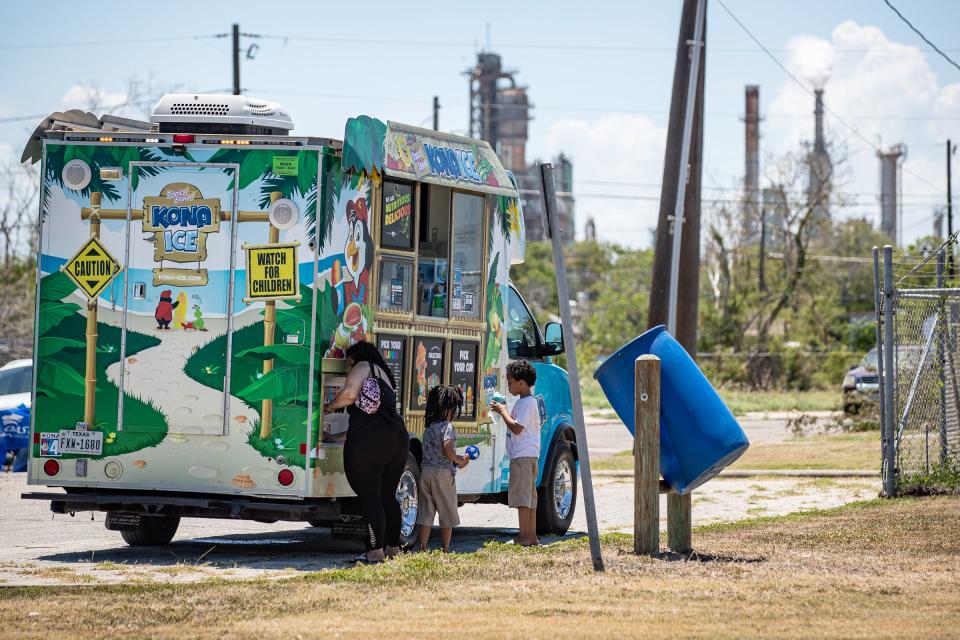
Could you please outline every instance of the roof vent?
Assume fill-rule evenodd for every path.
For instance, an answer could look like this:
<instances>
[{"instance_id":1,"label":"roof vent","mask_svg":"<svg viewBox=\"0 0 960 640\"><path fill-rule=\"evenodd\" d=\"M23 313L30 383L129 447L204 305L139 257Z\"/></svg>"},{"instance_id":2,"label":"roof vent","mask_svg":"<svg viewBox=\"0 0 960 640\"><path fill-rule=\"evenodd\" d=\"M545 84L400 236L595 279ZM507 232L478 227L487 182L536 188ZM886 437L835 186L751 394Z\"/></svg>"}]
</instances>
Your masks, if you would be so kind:
<instances>
[{"instance_id":1,"label":"roof vent","mask_svg":"<svg viewBox=\"0 0 960 640\"><path fill-rule=\"evenodd\" d=\"M159 124L160 133L199 133L257 135L285 135L294 128L292 120L284 107L277 103L234 95L204 94L167 94L160 99L150 117L151 121Z\"/></svg>"}]
</instances>

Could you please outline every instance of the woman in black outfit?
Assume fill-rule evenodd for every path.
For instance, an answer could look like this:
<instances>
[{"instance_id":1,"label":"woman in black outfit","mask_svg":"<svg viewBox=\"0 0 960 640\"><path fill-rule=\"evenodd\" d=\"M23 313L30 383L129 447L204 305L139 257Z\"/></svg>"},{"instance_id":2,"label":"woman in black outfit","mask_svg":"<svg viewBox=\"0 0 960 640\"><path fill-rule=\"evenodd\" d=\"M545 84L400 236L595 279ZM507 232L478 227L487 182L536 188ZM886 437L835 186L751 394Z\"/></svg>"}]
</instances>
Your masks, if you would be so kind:
<instances>
[{"instance_id":1,"label":"woman in black outfit","mask_svg":"<svg viewBox=\"0 0 960 640\"><path fill-rule=\"evenodd\" d=\"M355 344L346 351L346 360L349 370L345 386L324 409L325 414L346 406L349 416L349 425L343 454L345 471L349 484L357 495L366 530L364 539L368 551L357 560L375 564L399 552L401 529L401 510L396 498L396 491L407 460L409 445L409 437L405 425L396 410L396 383L379 350L371 343L363 341ZM374 414L368 414L355 404L367 379L373 377L380 387L380 406Z\"/></svg>"}]
</instances>

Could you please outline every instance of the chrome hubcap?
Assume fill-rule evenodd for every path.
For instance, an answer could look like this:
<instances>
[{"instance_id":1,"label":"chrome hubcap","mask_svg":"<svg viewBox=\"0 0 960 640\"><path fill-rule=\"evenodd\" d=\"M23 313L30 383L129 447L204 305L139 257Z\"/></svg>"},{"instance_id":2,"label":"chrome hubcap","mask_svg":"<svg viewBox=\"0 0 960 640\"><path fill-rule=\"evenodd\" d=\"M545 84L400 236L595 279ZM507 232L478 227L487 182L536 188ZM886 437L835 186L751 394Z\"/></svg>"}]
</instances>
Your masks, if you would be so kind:
<instances>
[{"instance_id":1,"label":"chrome hubcap","mask_svg":"<svg viewBox=\"0 0 960 640\"><path fill-rule=\"evenodd\" d=\"M568 460L562 459L559 463L556 470L553 486L553 499L556 513L560 519L566 519L570 513L573 497L573 472Z\"/></svg>"},{"instance_id":2,"label":"chrome hubcap","mask_svg":"<svg viewBox=\"0 0 960 640\"><path fill-rule=\"evenodd\" d=\"M407 537L411 535L415 529L418 507L418 492L416 480L412 472L408 469L406 469L400 479L396 493L396 498L400 506L401 512L401 532L402 536Z\"/></svg>"}]
</instances>

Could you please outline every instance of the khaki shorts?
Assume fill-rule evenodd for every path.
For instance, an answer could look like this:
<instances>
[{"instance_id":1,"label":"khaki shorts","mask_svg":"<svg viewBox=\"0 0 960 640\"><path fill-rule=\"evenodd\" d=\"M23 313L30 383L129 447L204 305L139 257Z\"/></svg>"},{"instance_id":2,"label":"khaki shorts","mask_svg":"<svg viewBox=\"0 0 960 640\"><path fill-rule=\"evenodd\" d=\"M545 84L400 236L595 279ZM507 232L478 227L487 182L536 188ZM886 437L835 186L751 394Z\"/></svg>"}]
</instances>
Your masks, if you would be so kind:
<instances>
[{"instance_id":1,"label":"khaki shorts","mask_svg":"<svg viewBox=\"0 0 960 640\"><path fill-rule=\"evenodd\" d=\"M460 525L455 479L455 475L451 470L432 467L424 467L420 479L420 490L417 517L417 525L432 526L434 521L435 515L439 514L439 527L444 528L451 528Z\"/></svg>"},{"instance_id":2,"label":"khaki shorts","mask_svg":"<svg viewBox=\"0 0 960 640\"><path fill-rule=\"evenodd\" d=\"M511 459L510 466L508 500L508 507L513 508L525 507L533 509L537 507L536 479L538 468L538 458L530 457Z\"/></svg>"}]
</instances>

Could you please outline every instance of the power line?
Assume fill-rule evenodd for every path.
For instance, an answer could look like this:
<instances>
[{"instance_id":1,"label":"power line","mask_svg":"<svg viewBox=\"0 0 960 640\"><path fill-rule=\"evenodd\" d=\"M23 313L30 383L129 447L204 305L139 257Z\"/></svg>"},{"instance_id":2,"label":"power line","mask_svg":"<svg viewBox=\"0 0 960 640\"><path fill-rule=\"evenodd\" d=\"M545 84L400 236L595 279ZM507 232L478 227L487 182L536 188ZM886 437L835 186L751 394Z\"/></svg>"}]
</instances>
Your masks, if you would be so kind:
<instances>
[{"instance_id":1,"label":"power line","mask_svg":"<svg viewBox=\"0 0 960 640\"><path fill-rule=\"evenodd\" d=\"M152 42L172 42L192 40L201 38L205 36L171 36L169 37L139 38L122 39L108 38L98 40L49 43L9 44L0 45L0 50L50 49L55 48L68 48L94 46L114 46L120 44L140 44Z\"/></svg>"},{"instance_id":2,"label":"power line","mask_svg":"<svg viewBox=\"0 0 960 640\"><path fill-rule=\"evenodd\" d=\"M716 0L721 7L759 48L792 80L811 97L815 97L814 93L775 56L744 24L726 5L722 0ZM840 123L868 145L879 153L883 153L881 149L835 111L824 103L824 109L834 117ZM940 192L944 191L921 176L909 170L902 164L901 170Z\"/></svg>"},{"instance_id":3,"label":"power line","mask_svg":"<svg viewBox=\"0 0 960 640\"><path fill-rule=\"evenodd\" d=\"M0 124L5 123L19 122L21 121L38 120L45 117L50 115L46 113L44 114L28 115L20 116L16 116L6 117L0 118Z\"/></svg>"},{"instance_id":4,"label":"power line","mask_svg":"<svg viewBox=\"0 0 960 640\"><path fill-rule=\"evenodd\" d=\"M884 0L885 4L913 31L936 52L951 64L959 70L960 70L960 65L948 56L944 51L939 48L932 42L918 29L888 0Z\"/></svg>"}]
</instances>

